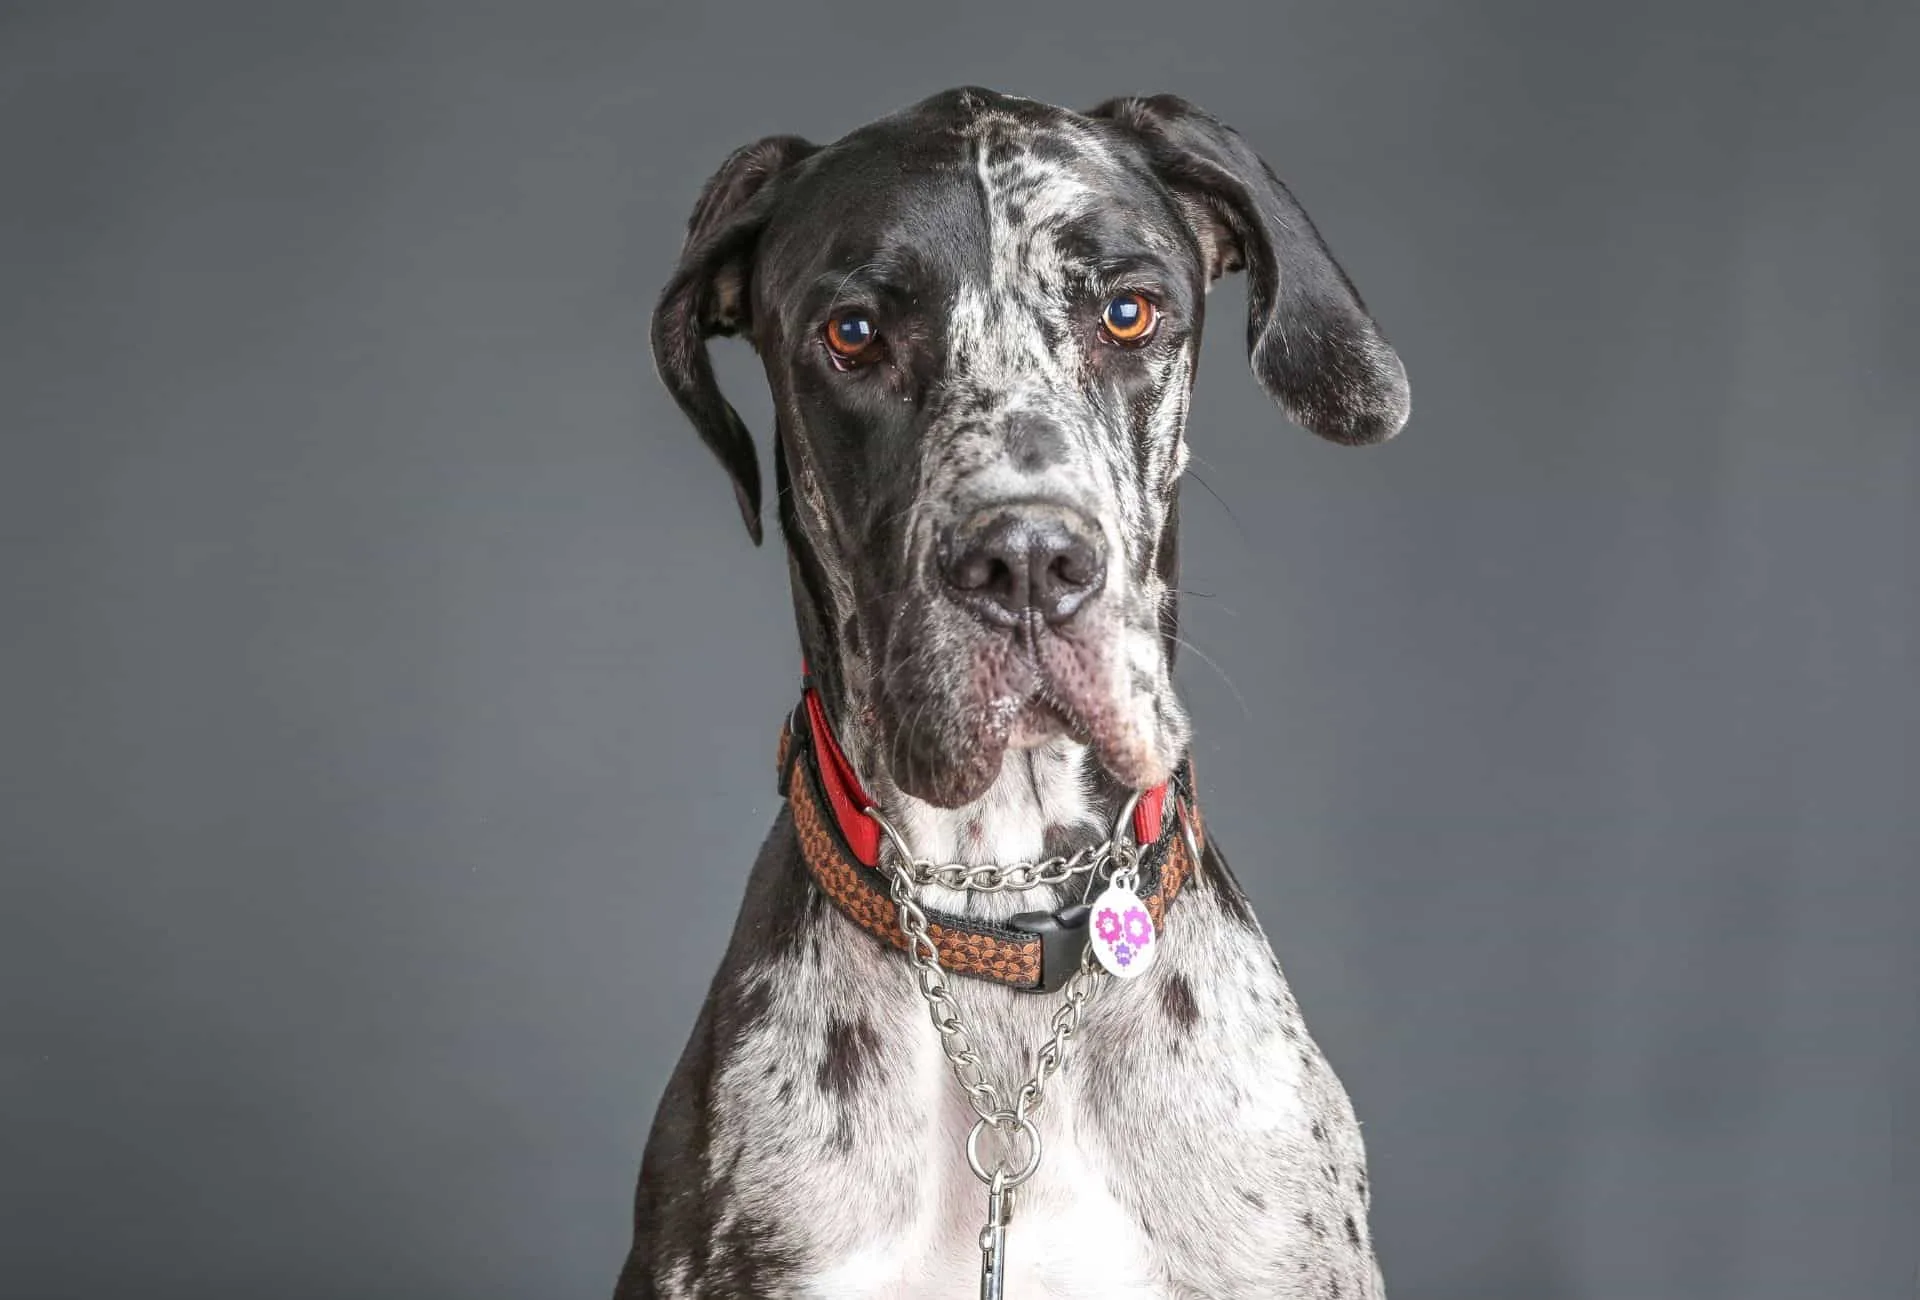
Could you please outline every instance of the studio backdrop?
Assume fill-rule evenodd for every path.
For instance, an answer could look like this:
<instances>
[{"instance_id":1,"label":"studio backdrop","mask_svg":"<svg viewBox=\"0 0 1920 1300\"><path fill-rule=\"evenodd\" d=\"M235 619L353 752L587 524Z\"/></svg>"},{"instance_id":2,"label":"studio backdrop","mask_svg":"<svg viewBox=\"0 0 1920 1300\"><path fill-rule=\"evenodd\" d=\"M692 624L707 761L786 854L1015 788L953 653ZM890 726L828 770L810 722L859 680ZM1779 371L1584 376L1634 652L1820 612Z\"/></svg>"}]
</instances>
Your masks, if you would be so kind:
<instances>
[{"instance_id":1,"label":"studio backdrop","mask_svg":"<svg viewBox=\"0 0 1920 1300\"><path fill-rule=\"evenodd\" d=\"M1181 670L1210 815L1365 1126L1388 1291L1409 1300L1796 1300L1910 1295L1915 1285L1916 754L1920 475L1915 6L1758 0L1208 4L82 3L0 3L0 1296L598 1298L613 1287L645 1128L725 942L753 854L776 810L773 745L799 673L784 562L744 541L726 481L653 378L644 329L700 184L732 147L775 131L825 139L949 85L976 83L1069 105L1172 90L1238 126L1302 196L1410 369L1412 424L1387 447L1346 451L1287 426L1247 373L1236 285L1218 290L1189 432ZM766 448L770 416L750 353L720 344L723 379Z\"/></svg>"}]
</instances>

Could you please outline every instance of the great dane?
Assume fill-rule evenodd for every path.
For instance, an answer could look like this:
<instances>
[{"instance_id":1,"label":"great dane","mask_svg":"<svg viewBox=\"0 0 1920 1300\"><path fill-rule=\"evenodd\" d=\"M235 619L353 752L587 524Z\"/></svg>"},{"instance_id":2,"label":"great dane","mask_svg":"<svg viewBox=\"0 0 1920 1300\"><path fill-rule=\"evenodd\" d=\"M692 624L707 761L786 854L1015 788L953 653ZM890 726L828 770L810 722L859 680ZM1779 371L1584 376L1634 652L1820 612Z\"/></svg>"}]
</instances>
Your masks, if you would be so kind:
<instances>
[{"instance_id":1,"label":"great dane","mask_svg":"<svg viewBox=\"0 0 1920 1300\"><path fill-rule=\"evenodd\" d=\"M633 1241L616 1297L1380 1297L1362 1141L1346 1092L1318 1050L1247 900L1200 818L1186 756L1190 723L1174 689L1178 486L1189 459L1184 430L1209 284L1244 270L1253 374L1295 423L1338 444L1376 444L1401 430L1410 408L1404 369L1294 197L1239 134L1178 97L1117 98L1084 114L968 87L938 95L823 146L779 135L737 149L704 187L651 330L660 377L729 474L748 531L759 541L760 482L754 441L717 387L705 341L742 334L762 359L776 414L774 472L804 669L802 701L781 733L782 808L753 868L731 941L655 1119L640 1172Z\"/></svg>"}]
</instances>

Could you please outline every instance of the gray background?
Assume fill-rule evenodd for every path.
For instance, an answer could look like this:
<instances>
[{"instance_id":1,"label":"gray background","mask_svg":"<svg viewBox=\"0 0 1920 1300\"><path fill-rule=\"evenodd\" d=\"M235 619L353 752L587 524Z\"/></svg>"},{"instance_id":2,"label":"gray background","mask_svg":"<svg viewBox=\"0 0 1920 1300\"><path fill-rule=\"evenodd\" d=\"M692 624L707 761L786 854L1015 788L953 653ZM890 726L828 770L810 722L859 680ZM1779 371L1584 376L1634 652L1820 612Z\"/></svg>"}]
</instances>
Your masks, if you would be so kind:
<instances>
[{"instance_id":1,"label":"gray background","mask_svg":"<svg viewBox=\"0 0 1920 1300\"><path fill-rule=\"evenodd\" d=\"M651 377L643 325L697 187L731 146L776 130L826 138L945 85L977 81L1068 104L1170 88L1238 123L1301 193L1410 364L1415 421L1387 450L1336 450L1284 425L1245 371L1236 287L1221 290L1192 426L1187 633L1210 658L1183 663L1210 810L1367 1125L1385 1269L1402 1300L1884 1297L1914 1288L1916 885L1916 317L1914 7L1754 3L1046 4L742 6L62 3L0 4L0 1292L9 1297L595 1297L611 1290L644 1129L728 931L749 859L773 813L772 744L797 676L782 563L745 543L722 478ZM724 374L757 428L767 424L750 357L727 348Z\"/></svg>"}]
</instances>

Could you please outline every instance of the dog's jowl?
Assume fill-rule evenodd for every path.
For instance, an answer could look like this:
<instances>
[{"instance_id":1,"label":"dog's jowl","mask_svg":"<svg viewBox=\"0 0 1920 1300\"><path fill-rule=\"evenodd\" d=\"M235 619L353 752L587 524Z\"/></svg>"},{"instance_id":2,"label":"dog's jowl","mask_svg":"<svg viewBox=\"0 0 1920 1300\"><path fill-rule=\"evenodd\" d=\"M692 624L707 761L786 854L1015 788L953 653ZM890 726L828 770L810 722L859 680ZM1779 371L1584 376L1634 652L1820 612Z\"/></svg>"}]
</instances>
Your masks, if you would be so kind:
<instances>
[{"instance_id":1,"label":"dog's jowl","mask_svg":"<svg viewBox=\"0 0 1920 1300\"><path fill-rule=\"evenodd\" d=\"M753 440L716 386L707 340L739 333L760 355L774 400L774 500L790 566L804 677L798 705L779 731L778 781L787 801L753 867L731 943L656 1117L640 1174L634 1238L617 1297L1376 1297L1384 1294L1367 1227L1368 1185L1359 1127L1206 823L1188 756L1189 720L1174 692L1178 498L1206 290L1220 275L1244 271L1253 373L1293 422L1341 444L1382 442L1405 424L1409 398L1401 364L1291 193L1236 132L1175 97L1115 99L1084 114L971 88L940 95L825 146L781 135L739 148L705 186L652 326L660 376L727 471L750 533L760 539L761 474Z\"/></svg>"}]
</instances>

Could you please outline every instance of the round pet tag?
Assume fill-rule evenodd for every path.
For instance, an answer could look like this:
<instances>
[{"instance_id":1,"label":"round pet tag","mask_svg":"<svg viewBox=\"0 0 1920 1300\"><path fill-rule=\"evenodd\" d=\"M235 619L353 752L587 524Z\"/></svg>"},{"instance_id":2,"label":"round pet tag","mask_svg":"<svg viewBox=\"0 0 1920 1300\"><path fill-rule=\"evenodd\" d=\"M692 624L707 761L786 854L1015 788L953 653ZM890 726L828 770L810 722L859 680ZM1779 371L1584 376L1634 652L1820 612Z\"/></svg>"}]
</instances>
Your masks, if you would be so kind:
<instances>
[{"instance_id":1,"label":"round pet tag","mask_svg":"<svg viewBox=\"0 0 1920 1300\"><path fill-rule=\"evenodd\" d=\"M1109 972L1123 980L1142 974L1152 963L1158 943L1151 916L1142 900L1130 890L1118 885L1110 885L1092 904L1089 922L1091 946L1097 961Z\"/></svg>"}]
</instances>

